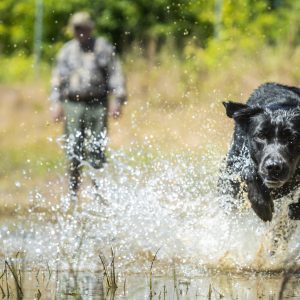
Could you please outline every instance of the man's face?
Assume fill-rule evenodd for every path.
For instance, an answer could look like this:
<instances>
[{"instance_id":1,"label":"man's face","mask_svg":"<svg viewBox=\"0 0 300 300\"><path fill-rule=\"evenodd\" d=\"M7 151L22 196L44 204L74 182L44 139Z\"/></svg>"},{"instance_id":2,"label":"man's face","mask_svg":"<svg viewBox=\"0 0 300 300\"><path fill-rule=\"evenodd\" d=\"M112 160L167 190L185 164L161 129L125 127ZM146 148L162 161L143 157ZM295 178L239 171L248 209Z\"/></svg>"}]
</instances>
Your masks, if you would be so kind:
<instances>
[{"instance_id":1,"label":"man's face","mask_svg":"<svg viewBox=\"0 0 300 300\"><path fill-rule=\"evenodd\" d=\"M92 30L90 27L81 25L76 25L73 27L74 31L74 35L77 40L82 44L84 44L90 39Z\"/></svg>"}]
</instances>

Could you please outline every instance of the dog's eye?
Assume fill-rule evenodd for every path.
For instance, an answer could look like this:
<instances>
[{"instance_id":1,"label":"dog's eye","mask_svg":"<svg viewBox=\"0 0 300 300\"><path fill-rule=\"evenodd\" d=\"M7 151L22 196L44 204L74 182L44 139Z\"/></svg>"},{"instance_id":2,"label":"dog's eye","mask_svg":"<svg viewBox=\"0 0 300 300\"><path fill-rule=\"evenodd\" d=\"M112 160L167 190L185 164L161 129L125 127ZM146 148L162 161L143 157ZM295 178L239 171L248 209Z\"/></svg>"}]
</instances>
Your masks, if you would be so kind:
<instances>
[{"instance_id":1,"label":"dog's eye","mask_svg":"<svg viewBox=\"0 0 300 300\"><path fill-rule=\"evenodd\" d=\"M265 140L266 138L266 134L262 132L258 132L255 136L255 139L258 140Z\"/></svg>"}]
</instances>

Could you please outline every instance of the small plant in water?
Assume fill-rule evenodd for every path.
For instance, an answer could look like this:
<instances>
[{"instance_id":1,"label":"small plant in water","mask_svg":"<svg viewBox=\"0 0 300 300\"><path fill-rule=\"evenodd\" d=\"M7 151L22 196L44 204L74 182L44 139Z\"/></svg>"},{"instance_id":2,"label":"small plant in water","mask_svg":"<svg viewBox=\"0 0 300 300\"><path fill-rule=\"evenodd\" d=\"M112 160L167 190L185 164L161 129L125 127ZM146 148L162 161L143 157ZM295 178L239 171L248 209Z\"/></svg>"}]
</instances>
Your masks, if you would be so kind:
<instances>
[{"instance_id":1,"label":"small plant in water","mask_svg":"<svg viewBox=\"0 0 300 300\"><path fill-rule=\"evenodd\" d=\"M22 266L16 262L13 261L15 260L8 258L10 259L5 260L5 266L8 267L5 269L6 275L7 273L7 268L10 270L11 273L13 277L15 285L17 297L18 300L21 299L23 299L24 293L23 295L22 282ZM19 257L20 255L19 251L16 255L15 259L16 261ZM8 293L7 297L9 298L9 289L7 288Z\"/></svg>"},{"instance_id":2,"label":"small plant in water","mask_svg":"<svg viewBox=\"0 0 300 300\"><path fill-rule=\"evenodd\" d=\"M99 254L99 256L101 263L103 267L104 273L103 283L106 283L107 289L107 294L110 294L112 299L114 298L113 294L114 295L117 288L118 288L117 283L115 267L115 254L113 248L111 248L111 262L108 264L106 259L103 254Z\"/></svg>"},{"instance_id":3,"label":"small plant in water","mask_svg":"<svg viewBox=\"0 0 300 300\"><path fill-rule=\"evenodd\" d=\"M154 263L157 257L158 251L159 253L160 247L156 252L151 262L149 274L149 289L150 291L149 298L152 299L154 294L153 289L153 283L152 279L153 275L152 271Z\"/></svg>"}]
</instances>

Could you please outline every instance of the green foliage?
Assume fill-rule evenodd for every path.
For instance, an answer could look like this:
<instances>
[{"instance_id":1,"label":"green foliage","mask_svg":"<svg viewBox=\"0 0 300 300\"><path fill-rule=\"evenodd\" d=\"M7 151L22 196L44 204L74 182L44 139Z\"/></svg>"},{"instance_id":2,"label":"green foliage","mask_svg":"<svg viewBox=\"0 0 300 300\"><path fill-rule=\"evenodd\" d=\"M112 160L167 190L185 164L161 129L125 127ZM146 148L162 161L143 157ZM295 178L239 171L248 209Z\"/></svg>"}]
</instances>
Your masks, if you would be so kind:
<instances>
[{"instance_id":1,"label":"green foliage","mask_svg":"<svg viewBox=\"0 0 300 300\"><path fill-rule=\"evenodd\" d=\"M2 70L6 71L0 73L0 82L4 83L15 82L20 82L31 81L38 76L39 78L44 77L49 75L49 64L42 62L39 68L39 72L34 69L34 60L32 56L27 56L19 52L14 55L15 56L3 57L1 59L1 64Z\"/></svg>"},{"instance_id":2,"label":"green foliage","mask_svg":"<svg viewBox=\"0 0 300 300\"><path fill-rule=\"evenodd\" d=\"M26 57L23 55L17 54L13 57L3 57L1 60L2 68L6 71L0 73L0 81L2 82L19 81L23 81L27 79L32 79L33 77L33 59L31 58Z\"/></svg>"},{"instance_id":3,"label":"green foliage","mask_svg":"<svg viewBox=\"0 0 300 300\"><path fill-rule=\"evenodd\" d=\"M274 45L284 42L295 44L299 43L299 36L300 6L299 1L287 0L199 0L195 1L175 0L100 0L70 0L66 1L48 0L43 0L43 25L42 48L43 58L51 62L61 45L69 38L68 31L68 19L76 11L85 10L91 13L95 21L97 34L104 35L114 43L121 52L127 52L133 44L137 45L142 49L157 51L166 43L172 43L177 52L186 54L192 57L197 57L208 66L215 65L237 50L253 53L265 45ZM33 52L36 0L2 0L0 4L0 53L7 55L18 53L29 55Z\"/></svg>"},{"instance_id":4,"label":"green foliage","mask_svg":"<svg viewBox=\"0 0 300 300\"><path fill-rule=\"evenodd\" d=\"M8 0L4 0L0 2L0 14L1 18L0 29L0 46L1 51L5 54L9 54L17 50L22 52L28 54L30 53L33 42L33 38L34 10L34 0L22 1Z\"/></svg>"},{"instance_id":5,"label":"green foliage","mask_svg":"<svg viewBox=\"0 0 300 300\"><path fill-rule=\"evenodd\" d=\"M226 67L226 63L234 60L235 55L255 56L266 47L275 46L283 44L288 47L295 47L300 41L298 31L300 3L286 0L284 4L277 0L269 1L243 0L238 0L234 1L228 0L223 0L223 4L221 14L221 22L219 31L217 37L212 35L208 38L206 47L201 47L194 41L187 44L184 50L185 57L189 60L194 62L189 66L196 71L204 71L213 68ZM214 16L210 13L204 11L200 16L202 19L204 13L207 17L208 21L212 22ZM209 11L212 12L212 7Z\"/></svg>"}]
</instances>

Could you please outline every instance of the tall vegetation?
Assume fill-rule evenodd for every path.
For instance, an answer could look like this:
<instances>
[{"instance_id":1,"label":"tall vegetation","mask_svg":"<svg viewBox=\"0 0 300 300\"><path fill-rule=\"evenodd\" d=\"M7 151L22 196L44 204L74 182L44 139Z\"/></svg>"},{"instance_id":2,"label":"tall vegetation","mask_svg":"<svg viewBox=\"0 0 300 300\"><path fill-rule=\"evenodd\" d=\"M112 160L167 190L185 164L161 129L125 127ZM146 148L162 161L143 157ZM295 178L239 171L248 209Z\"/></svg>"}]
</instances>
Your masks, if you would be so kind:
<instances>
[{"instance_id":1,"label":"tall vegetation","mask_svg":"<svg viewBox=\"0 0 300 300\"><path fill-rule=\"evenodd\" d=\"M216 49L220 48L224 51L232 51L236 48L240 48L250 51L255 51L259 47L266 44L273 45L283 41L287 43L295 44L299 43L300 2L291 0L234 0L140 0L70 0L66 1L48 0L40 0L43 4L43 12L42 55L45 60L49 60L53 57L61 43L67 39L67 21L70 15L76 11L81 10L89 11L95 20L97 33L104 35L114 43L120 52L126 52L134 44L140 46L150 54L157 51L166 43L171 43L180 54L190 45L197 48L205 49L209 48L213 56ZM17 53L27 55L32 54L34 39L34 27L36 15L36 0L0 0L0 53L6 55Z\"/></svg>"}]
</instances>

